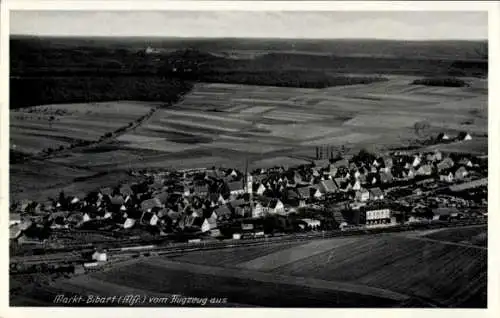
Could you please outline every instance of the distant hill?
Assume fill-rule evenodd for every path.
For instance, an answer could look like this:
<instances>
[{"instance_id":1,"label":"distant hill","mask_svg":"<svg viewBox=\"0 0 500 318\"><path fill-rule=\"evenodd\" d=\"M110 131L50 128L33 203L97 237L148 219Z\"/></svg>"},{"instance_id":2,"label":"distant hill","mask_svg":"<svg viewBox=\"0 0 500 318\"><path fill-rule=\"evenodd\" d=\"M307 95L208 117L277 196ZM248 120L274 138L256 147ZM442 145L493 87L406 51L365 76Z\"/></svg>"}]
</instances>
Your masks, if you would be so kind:
<instances>
[{"instance_id":1,"label":"distant hill","mask_svg":"<svg viewBox=\"0 0 500 318\"><path fill-rule=\"evenodd\" d=\"M147 37L95 37L89 38L45 37L11 36L11 45L18 41L27 41L39 45L47 45L53 48L65 48L86 47L90 48L105 47L109 49L120 49L139 50L150 46L154 48L169 50L175 50L189 48L207 52L230 52L234 51L265 52L304 52L320 54L344 56L365 56L403 58L409 59L416 58L449 59L465 60L482 58L477 49L485 45L487 41L458 41L454 40L442 41L416 41L360 39L249 39L227 38L183 38L167 37L163 38Z\"/></svg>"}]
</instances>

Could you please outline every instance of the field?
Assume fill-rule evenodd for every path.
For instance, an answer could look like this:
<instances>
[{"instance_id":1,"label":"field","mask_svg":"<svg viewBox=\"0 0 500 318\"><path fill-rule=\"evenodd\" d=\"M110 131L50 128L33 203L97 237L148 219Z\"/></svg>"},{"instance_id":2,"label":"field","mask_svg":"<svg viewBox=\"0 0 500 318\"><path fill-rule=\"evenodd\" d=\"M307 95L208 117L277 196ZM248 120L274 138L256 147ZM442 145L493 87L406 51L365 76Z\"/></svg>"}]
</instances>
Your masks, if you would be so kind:
<instances>
[{"instance_id":1,"label":"field","mask_svg":"<svg viewBox=\"0 0 500 318\"><path fill-rule=\"evenodd\" d=\"M252 306L316 307L396 307L400 306L439 307L486 307L487 264L487 247L464 244L464 240L473 240L485 227L466 228L437 230L433 232L385 234L375 236L340 238L254 247L233 248L221 250L190 252L182 255L160 256L137 260L105 271L58 282L50 288L68 293L91 292L101 295L125 294L131 291L142 294L159 295L181 294L187 296L228 298L228 303ZM38 291L29 295L37 300L43 300L50 291Z\"/></svg>"},{"instance_id":2,"label":"field","mask_svg":"<svg viewBox=\"0 0 500 318\"><path fill-rule=\"evenodd\" d=\"M382 148L401 145L402 141L416 138L414 127L416 122L427 121L431 129L448 132L452 136L463 130L476 134L487 134L486 120L487 116L486 97L465 88L441 88L410 85L410 77L395 77L388 82L321 89L284 88L226 84L200 84L177 105L157 113L149 122L122 138L122 147L134 149L149 149L162 152L184 152L188 154L201 151L217 152L230 150L238 158L246 156L265 156L271 159L277 152L293 157L296 150L323 144L334 146L348 145L358 147L375 144ZM441 108L447 109L453 107L454 112L443 112Z\"/></svg>"},{"instance_id":3,"label":"field","mask_svg":"<svg viewBox=\"0 0 500 318\"><path fill-rule=\"evenodd\" d=\"M452 136L463 130L472 134L474 140L437 146L442 150L483 154L487 153L487 103L486 80L470 79L471 87L462 88L432 87L409 85L416 77L388 75L389 81L369 84L334 87L322 89L274 87L212 83L198 83L179 103L160 109L137 127L104 142L98 140L105 134L126 126L148 112L156 103L112 102L93 104L70 104L43 106L11 110L11 148L22 153L35 153L48 148L67 147L79 140L95 143L91 150L73 150L47 160L47 165L56 164L85 172L89 175L100 173L119 173L129 169L200 168L217 165L243 168L245 160L249 161L250 169L307 162L315 157L315 146L328 145L335 149L356 152L363 148L373 151L410 145L414 140L445 132ZM11 183L23 185L24 177L17 168L11 170ZM416 122L427 122L427 131L417 132L414 127ZM33 191L14 191L19 198L33 196ZM37 190L44 187L36 184Z\"/></svg>"},{"instance_id":4,"label":"field","mask_svg":"<svg viewBox=\"0 0 500 318\"><path fill-rule=\"evenodd\" d=\"M151 108L153 104L126 102L113 102L111 103L76 104L65 104L38 106L17 109L10 112L10 143L11 149L28 154L35 154L48 149L56 150L60 147L66 148L77 142L84 141L94 142L107 133L113 132L120 128L125 127L147 113Z\"/></svg>"}]
</instances>

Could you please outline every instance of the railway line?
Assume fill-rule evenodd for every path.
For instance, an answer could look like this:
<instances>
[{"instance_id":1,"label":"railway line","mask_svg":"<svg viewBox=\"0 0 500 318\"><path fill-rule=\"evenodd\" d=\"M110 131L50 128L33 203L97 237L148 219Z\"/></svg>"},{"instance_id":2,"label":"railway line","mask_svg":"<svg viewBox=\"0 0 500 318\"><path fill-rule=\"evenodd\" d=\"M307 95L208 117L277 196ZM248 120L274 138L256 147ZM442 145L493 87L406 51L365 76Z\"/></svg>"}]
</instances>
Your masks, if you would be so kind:
<instances>
[{"instance_id":1,"label":"railway line","mask_svg":"<svg viewBox=\"0 0 500 318\"><path fill-rule=\"evenodd\" d=\"M177 243L165 242L165 238L150 240L131 239L118 241L114 240L104 247L107 251L109 259L118 258L131 257L148 254L176 254L202 250L209 250L239 247L262 246L273 244L306 241L317 239L352 236L369 235L374 235L387 233L453 227L459 227L477 225L486 225L487 221L483 219L473 219L471 220L445 221L434 221L411 224L398 225L381 228L359 228L340 231L318 232L278 236L274 237L250 238L252 239L211 241L204 240L197 242ZM96 247L106 245L102 242L98 244L91 243L70 247L66 247L57 250L53 249L54 253L47 253L39 255L19 256L10 257L10 263L21 263L28 264L51 263L74 262L82 261L82 252L86 250L91 252Z\"/></svg>"}]
</instances>

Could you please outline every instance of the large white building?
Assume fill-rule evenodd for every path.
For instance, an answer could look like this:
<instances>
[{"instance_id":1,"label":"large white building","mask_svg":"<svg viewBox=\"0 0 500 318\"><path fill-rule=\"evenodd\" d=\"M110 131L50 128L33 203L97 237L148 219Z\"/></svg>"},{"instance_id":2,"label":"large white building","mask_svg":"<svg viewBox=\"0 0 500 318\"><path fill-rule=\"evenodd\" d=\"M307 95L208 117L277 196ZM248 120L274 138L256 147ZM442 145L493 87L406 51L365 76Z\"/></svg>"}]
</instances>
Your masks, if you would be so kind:
<instances>
[{"instance_id":1,"label":"large white building","mask_svg":"<svg viewBox=\"0 0 500 318\"><path fill-rule=\"evenodd\" d=\"M383 224L390 223L391 219L391 214L390 209L384 208L386 209L367 210L366 213L366 225L370 225Z\"/></svg>"}]
</instances>

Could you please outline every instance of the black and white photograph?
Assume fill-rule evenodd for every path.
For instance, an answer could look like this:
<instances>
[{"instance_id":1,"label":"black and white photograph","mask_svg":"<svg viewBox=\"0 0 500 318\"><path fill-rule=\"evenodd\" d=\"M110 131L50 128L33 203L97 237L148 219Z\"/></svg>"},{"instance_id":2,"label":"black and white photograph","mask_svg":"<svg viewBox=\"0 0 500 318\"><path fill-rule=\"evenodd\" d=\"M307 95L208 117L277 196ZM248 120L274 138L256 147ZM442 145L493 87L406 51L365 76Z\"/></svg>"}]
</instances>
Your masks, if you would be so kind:
<instances>
[{"instance_id":1,"label":"black and white photograph","mask_svg":"<svg viewBox=\"0 0 500 318\"><path fill-rule=\"evenodd\" d=\"M126 10L10 10L8 14L8 133L8 196L9 204L8 285L9 307L178 307L351 308L488 308L488 21L488 10L439 11L349 10L287 10L285 5L282 10L209 9Z\"/></svg>"}]
</instances>

